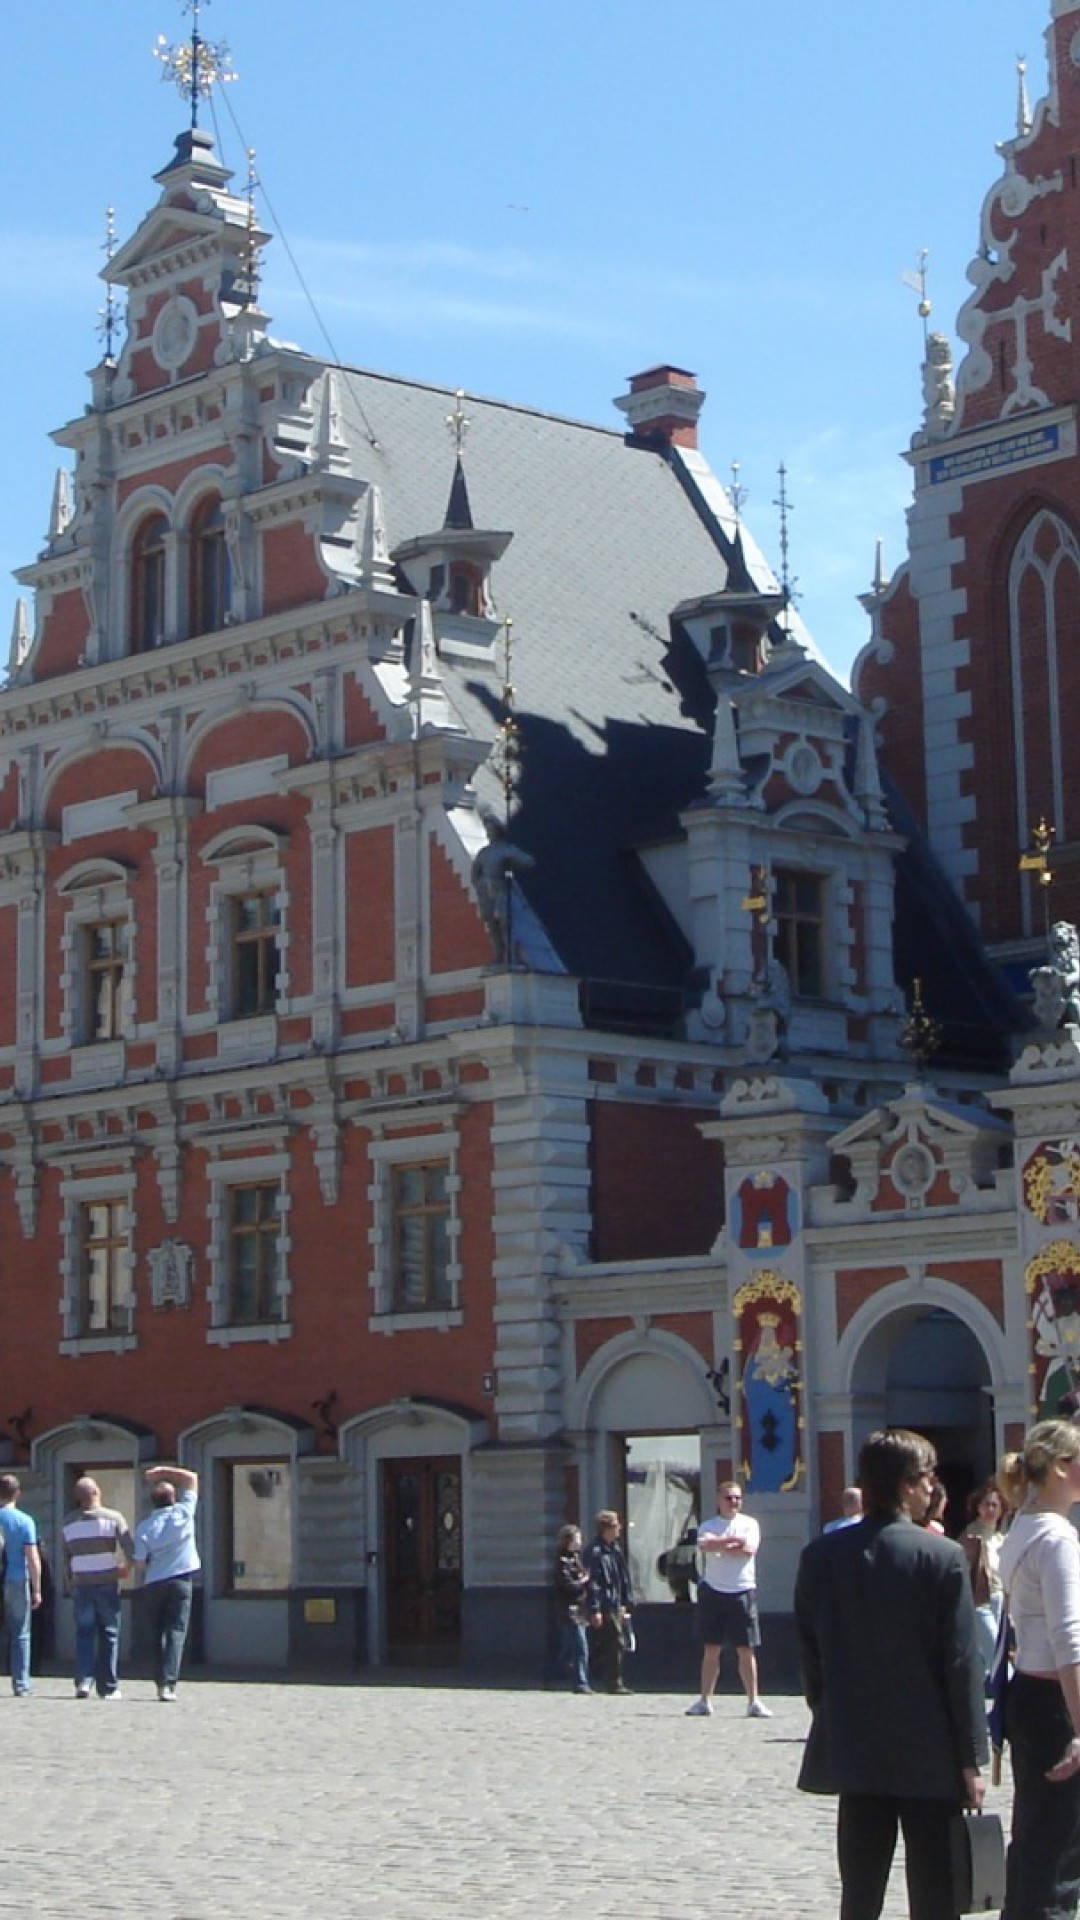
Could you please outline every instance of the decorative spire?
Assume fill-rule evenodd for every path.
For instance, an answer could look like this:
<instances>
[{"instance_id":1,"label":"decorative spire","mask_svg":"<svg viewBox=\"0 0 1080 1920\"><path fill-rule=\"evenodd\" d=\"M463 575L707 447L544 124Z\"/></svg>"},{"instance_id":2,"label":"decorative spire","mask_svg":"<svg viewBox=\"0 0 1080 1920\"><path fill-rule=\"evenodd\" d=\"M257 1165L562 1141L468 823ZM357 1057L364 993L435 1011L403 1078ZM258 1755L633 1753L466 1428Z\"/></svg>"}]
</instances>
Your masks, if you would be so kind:
<instances>
[{"instance_id":1,"label":"decorative spire","mask_svg":"<svg viewBox=\"0 0 1080 1920\"><path fill-rule=\"evenodd\" d=\"M707 786L710 798L719 805L745 805L747 801L745 777L739 754L734 705L722 688L718 686L714 718L712 747Z\"/></svg>"},{"instance_id":2,"label":"decorative spire","mask_svg":"<svg viewBox=\"0 0 1080 1920\"><path fill-rule=\"evenodd\" d=\"M66 532L72 520L73 512L70 477L67 469L62 467L57 470L53 490L48 530L48 539L50 544L60 539Z\"/></svg>"},{"instance_id":3,"label":"decorative spire","mask_svg":"<svg viewBox=\"0 0 1080 1920\"><path fill-rule=\"evenodd\" d=\"M242 303L246 308L257 305L259 274L258 232L255 209L255 192L257 181L255 166L255 149L250 147L247 151L248 169L246 187L246 212L244 254L244 284L242 290Z\"/></svg>"},{"instance_id":4,"label":"decorative spire","mask_svg":"<svg viewBox=\"0 0 1080 1920\"><path fill-rule=\"evenodd\" d=\"M99 311L98 333L104 344L104 357L107 362L114 362L117 330L119 323L118 303L115 288L107 277L117 246L114 208L110 206L105 209L106 235L102 248L106 257L106 293L105 304Z\"/></svg>"},{"instance_id":5,"label":"decorative spire","mask_svg":"<svg viewBox=\"0 0 1080 1920\"><path fill-rule=\"evenodd\" d=\"M227 44L207 42L200 34L200 9L211 0L181 0L183 10L192 16L191 40L173 45L169 44L165 35L159 34L153 52L163 67L162 78L175 84L181 95L189 100L192 131L198 126L198 105L200 98L210 96L215 82L227 83L238 77L229 67L230 54Z\"/></svg>"},{"instance_id":6,"label":"decorative spire","mask_svg":"<svg viewBox=\"0 0 1080 1920\"><path fill-rule=\"evenodd\" d=\"M380 487L373 483L368 488L361 549L362 579L365 586L376 591L396 591L396 585L387 543Z\"/></svg>"},{"instance_id":7,"label":"decorative spire","mask_svg":"<svg viewBox=\"0 0 1080 1920\"><path fill-rule=\"evenodd\" d=\"M1017 138L1023 138L1031 132L1032 118L1026 83L1027 64L1025 55L1018 55L1016 65L1018 85L1017 110Z\"/></svg>"},{"instance_id":8,"label":"decorative spire","mask_svg":"<svg viewBox=\"0 0 1080 1920\"><path fill-rule=\"evenodd\" d=\"M513 620L508 616L503 623L503 668L502 715L493 759L496 773L503 791L504 821L508 829L516 795L521 766L521 734L515 715L515 690L512 680L512 658Z\"/></svg>"},{"instance_id":9,"label":"decorative spire","mask_svg":"<svg viewBox=\"0 0 1080 1920\"><path fill-rule=\"evenodd\" d=\"M932 310L927 288L927 275L928 249L922 248L918 257L918 265L915 270L905 269L901 274L902 283L919 294L917 312L922 322L925 345L928 335L928 323Z\"/></svg>"},{"instance_id":10,"label":"decorative spire","mask_svg":"<svg viewBox=\"0 0 1080 1920\"><path fill-rule=\"evenodd\" d=\"M316 450L316 463L319 468L331 472L351 474L350 452L343 422L338 374L334 367L328 367L323 377L322 403L320 411Z\"/></svg>"},{"instance_id":11,"label":"decorative spire","mask_svg":"<svg viewBox=\"0 0 1080 1920\"><path fill-rule=\"evenodd\" d=\"M876 597L884 594L888 583L888 577L885 569L884 558L884 540L880 537L876 540L874 568L871 590Z\"/></svg>"},{"instance_id":12,"label":"decorative spire","mask_svg":"<svg viewBox=\"0 0 1080 1920\"><path fill-rule=\"evenodd\" d=\"M464 389L457 389L455 395L454 410L444 418L453 440L456 454L454 473L444 523L444 528L472 532L474 525L467 487L462 456L464 440L472 424L464 409Z\"/></svg>"},{"instance_id":13,"label":"decorative spire","mask_svg":"<svg viewBox=\"0 0 1080 1920\"><path fill-rule=\"evenodd\" d=\"M789 563L790 540L789 533L789 518L792 508L787 492L786 481L787 477L785 464L781 461L778 471L779 483L779 493L774 503L780 511L780 524L781 586L783 601L779 618L786 637L790 638L790 615L796 595L796 578L790 574Z\"/></svg>"},{"instance_id":14,"label":"decorative spire","mask_svg":"<svg viewBox=\"0 0 1080 1920\"><path fill-rule=\"evenodd\" d=\"M731 463L731 480L728 490L735 521L737 532L739 527L741 518L741 510L746 498L746 489L740 484L740 462L734 459Z\"/></svg>"},{"instance_id":15,"label":"decorative spire","mask_svg":"<svg viewBox=\"0 0 1080 1920\"><path fill-rule=\"evenodd\" d=\"M9 676L14 676L22 666L30 650L31 640L28 603L25 598L20 596L15 602L8 666Z\"/></svg>"},{"instance_id":16,"label":"decorative spire","mask_svg":"<svg viewBox=\"0 0 1080 1920\"><path fill-rule=\"evenodd\" d=\"M447 698L436 644L431 603L426 598L417 599L409 669L409 700L413 710L413 726L415 739L436 730L457 729Z\"/></svg>"}]
</instances>

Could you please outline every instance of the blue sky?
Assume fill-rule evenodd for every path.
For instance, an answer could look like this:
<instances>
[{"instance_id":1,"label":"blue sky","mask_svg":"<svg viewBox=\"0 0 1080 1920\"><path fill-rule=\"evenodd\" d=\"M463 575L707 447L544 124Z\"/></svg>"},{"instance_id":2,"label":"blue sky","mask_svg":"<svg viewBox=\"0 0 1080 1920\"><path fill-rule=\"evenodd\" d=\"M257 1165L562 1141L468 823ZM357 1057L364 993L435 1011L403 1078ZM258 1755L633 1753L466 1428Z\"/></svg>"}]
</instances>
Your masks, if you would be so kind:
<instances>
[{"instance_id":1,"label":"blue sky","mask_svg":"<svg viewBox=\"0 0 1080 1920\"><path fill-rule=\"evenodd\" d=\"M696 371L708 397L700 426L703 451L723 478L738 459L750 526L777 565L776 467L788 466L793 570L818 647L844 673L866 634L856 595L868 586L879 533L891 567L901 558L909 471L899 456L920 418L921 327L901 274L928 247L934 325L951 334L976 242L981 201L1001 167L993 146L1015 130L1017 53L1027 53L1032 102L1045 91L1046 0L906 0L901 10L870 0L668 0L663 8L637 0L442 0L307 0L212 0L201 15L204 35L228 42L239 79L216 109L223 157L243 178L248 143L273 209L259 216L286 237L342 359L617 426L611 402L630 373L664 359ZM45 32L38 6L5 13L4 211L0 217L0 345L9 370L0 523L3 577L41 547L58 453L47 433L83 408L95 359L105 205L114 204L122 240L151 205L185 111L150 55L157 34L183 39L189 26L176 0L56 0ZM326 347L279 239L269 248L263 298L276 333L319 353ZM0 612L7 633L16 591L13 581Z\"/></svg>"}]
</instances>

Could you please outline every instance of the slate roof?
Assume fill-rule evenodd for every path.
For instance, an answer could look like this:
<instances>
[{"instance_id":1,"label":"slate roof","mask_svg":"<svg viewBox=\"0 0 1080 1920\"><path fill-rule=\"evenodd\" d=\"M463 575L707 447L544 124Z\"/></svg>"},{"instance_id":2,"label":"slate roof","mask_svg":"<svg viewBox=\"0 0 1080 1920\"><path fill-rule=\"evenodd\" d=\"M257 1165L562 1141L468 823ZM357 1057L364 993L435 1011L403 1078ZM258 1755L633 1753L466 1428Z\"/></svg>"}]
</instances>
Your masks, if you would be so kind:
<instances>
[{"instance_id":1,"label":"slate roof","mask_svg":"<svg viewBox=\"0 0 1080 1920\"><path fill-rule=\"evenodd\" d=\"M584 978L586 1016L608 1025L671 1026L685 1003L693 955L631 849L678 832L678 813L704 791L714 700L700 654L669 617L681 602L738 584L777 585L753 540L725 530L726 495L697 454L675 466L660 452L627 443L623 432L469 395L464 465L473 525L513 530L513 540L492 574L496 609L514 620L512 677L524 751L513 837L537 862L522 884L567 971ZM897 863L895 954L898 981L923 977L928 1005L945 1027L943 1062L997 1071L1024 1016L898 792L886 785L887 810L909 844ZM341 377L341 398L357 475L380 485L389 547L442 526L456 464L446 421L456 396L451 390L350 368ZM449 699L470 733L493 739L500 712L501 648L491 667L443 661ZM489 773L478 780L484 802L499 798Z\"/></svg>"},{"instance_id":2,"label":"slate roof","mask_svg":"<svg viewBox=\"0 0 1080 1920\"><path fill-rule=\"evenodd\" d=\"M536 867L523 883L566 968L576 975L678 990L690 962L684 940L627 850L637 842L677 832L677 812L703 791L713 699L699 654L689 641L672 642L669 615L679 601L724 587L726 558L662 454L627 445L621 432L469 396L464 404L471 423L464 461L474 526L511 529L514 539L492 575L499 616L512 616L515 708L524 748L514 839L535 855ZM445 420L455 396L441 389L351 370L340 383L356 474L380 485L389 547L442 526L455 459ZM493 739L501 708L501 645L491 667L445 660L442 667L450 701L469 732ZM497 790L481 776L482 798L493 804Z\"/></svg>"}]
</instances>

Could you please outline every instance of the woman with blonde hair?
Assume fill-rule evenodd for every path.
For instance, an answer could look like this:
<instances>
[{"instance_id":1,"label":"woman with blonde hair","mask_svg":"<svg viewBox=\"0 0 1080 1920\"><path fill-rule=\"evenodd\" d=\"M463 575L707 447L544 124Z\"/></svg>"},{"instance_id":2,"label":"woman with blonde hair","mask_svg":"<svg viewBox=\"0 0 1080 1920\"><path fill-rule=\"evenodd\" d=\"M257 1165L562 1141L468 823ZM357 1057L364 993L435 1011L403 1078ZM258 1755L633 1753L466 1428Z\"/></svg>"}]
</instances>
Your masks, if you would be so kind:
<instances>
[{"instance_id":1,"label":"woman with blonde hair","mask_svg":"<svg viewBox=\"0 0 1080 1920\"><path fill-rule=\"evenodd\" d=\"M1063 1920L1076 1914L1080 1890L1080 1541L1068 1515L1080 1496L1080 1426L1053 1419L1033 1426L1020 1453L1006 1455L998 1467L997 1484L1006 1501L1020 1509L1000 1549L999 1566L1016 1637L1015 1669L1006 1704L1005 1728L1012 1755L1014 1802L1002 1920Z\"/></svg>"}]
</instances>

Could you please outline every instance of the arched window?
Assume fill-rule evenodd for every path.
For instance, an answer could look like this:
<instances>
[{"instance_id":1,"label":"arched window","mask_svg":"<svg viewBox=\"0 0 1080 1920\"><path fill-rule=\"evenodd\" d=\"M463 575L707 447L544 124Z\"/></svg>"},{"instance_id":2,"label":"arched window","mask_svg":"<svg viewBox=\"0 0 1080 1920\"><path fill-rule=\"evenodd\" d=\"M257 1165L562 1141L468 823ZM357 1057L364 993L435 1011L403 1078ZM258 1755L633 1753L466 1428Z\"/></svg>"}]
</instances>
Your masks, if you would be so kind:
<instances>
[{"instance_id":1,"label":"arched window","mask_svg":"<svg viewBox=\"0 0 1080 1920\"><path fill-rule=\"evenodd\" d=\"M1042 814L1054 826L1059 844L1080 838L1080 806L1066 748L1080 717L1076 662L1080 629L1080 547L1073 532L1057 515L1044 508L1028 522L1011 556L1008 581L1018 845L1026 846L1031 824Z\"/></svg>"},{"instance_id":2,"label":"arched window","mask_svg":"<svg viewBox=\"0 0 1080 1920\"><path fill-rule=\"evenodd\" d=\"M210 497L198 506L190 528L189 635L194 636L219 630L225 623L229 593L229 566L222 507L219 498Z\"/></svg>"},{"instance_id":3,"label":"arched window","mask_svg":"<svg viewBox=\"0 0 1080 1920\"><path fill-rule=\"evenodd\" d=\"M143 521L137 531L132 545L130 591L130 648L133 653L151 650L161 644L165 636L165 540L168 526L163 515L155 514Z\"/></svg>"}]
</instances>

